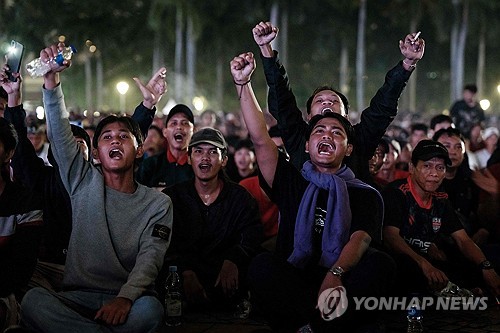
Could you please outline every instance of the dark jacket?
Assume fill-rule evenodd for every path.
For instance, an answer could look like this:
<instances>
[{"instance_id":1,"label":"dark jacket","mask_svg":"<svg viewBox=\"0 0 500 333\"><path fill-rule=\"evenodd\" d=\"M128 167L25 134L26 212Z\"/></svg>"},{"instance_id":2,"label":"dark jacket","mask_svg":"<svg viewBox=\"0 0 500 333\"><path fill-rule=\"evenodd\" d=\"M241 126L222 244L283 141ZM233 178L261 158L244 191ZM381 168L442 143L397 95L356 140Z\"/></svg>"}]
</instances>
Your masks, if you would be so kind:
<instances>
[{"instance_id":1,"label":"dark jacket","mask_svg":"<svg viewBox=\"0 0 500 333\"><path fill-rule=\"evenodd\" d=\"M369 106L362 112L360 123L354 125L356 140L352 155L343 161L351 168L358 178L364 181L370 181L368 162L374 153L379 141L397 114L398 100L412 72L404 70L401 62L400 62L386 74L385 82L372 99ZM278 54L275 50L275 55L272 59L261 56L266 79L269 88L268 97L269 112L277 119L279 128L287 151L294 166L301 170L304 162L309 160L309 156L305 151L305 143L308 139L304 136L308 125L303 118L302 113L298 106L290 85L288 77L285 69L278 59Z\"/></svg>"},{"instance_id":2,"label":"dark jacket","mask_svg":"<svg viewBox=\"0 0 500 333\"><path fill-rule=\"evenodd\" d=\"M202 201L198 194L194 185L194 180L178 183L162 191L171 198L174 210L171 245L167 251L167 261L176 263L180 272L187 270L192 270L198 273L205 270L212 271L215 280L224 260L229 260L236 264L240 269L248 265L251 258L258 250L263 238L263 234L257 202L243 187L224 178L224 185L219 195L215 201L207 206Z\"/></svg>"}]
</instances>

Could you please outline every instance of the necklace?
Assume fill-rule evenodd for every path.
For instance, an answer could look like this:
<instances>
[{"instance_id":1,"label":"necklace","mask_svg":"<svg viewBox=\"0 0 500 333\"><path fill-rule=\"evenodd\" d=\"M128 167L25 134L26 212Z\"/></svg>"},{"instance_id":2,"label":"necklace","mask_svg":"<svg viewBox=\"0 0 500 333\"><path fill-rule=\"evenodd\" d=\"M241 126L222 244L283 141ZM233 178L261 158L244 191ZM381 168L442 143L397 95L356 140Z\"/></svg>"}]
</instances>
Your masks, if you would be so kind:
<instances>
[{"instance_id":1,"label":"necklace","mask_svg":"<svg viewBox=\"0 0 500 333\"><path fill-rule=\"evenodd\" d=\"M218 196L218 193L219 195L221 189L222 183L219 181L217 186L215 190L211 193L207 194L199 194L200 197L205 205L207 206L214 202Z\"/></svg>"}]
</instances>

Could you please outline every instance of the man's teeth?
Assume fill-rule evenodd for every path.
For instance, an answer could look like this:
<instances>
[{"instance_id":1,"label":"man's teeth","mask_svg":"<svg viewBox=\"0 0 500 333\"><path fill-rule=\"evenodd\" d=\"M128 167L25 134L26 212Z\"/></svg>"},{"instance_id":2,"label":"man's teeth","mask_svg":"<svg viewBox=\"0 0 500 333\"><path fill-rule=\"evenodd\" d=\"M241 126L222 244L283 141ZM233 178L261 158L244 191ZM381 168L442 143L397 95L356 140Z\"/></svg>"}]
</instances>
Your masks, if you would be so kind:
<instances>
[{"instance_id":1,"label":"man's teeth","mask_svg":"<svg viewBox=\"0 0 500 333\"><path fill-rule=\"evenodd\" d=\"M332 112L334 111L330 108L325 108L322 110L322 114L324 114L328 112Z\"/></svg>"},{"instance_id":2,"label":"man's teeth","mask_svg":"<svg viewBox=\"0 0 500 333\"><path fill-rule=\"evenodd\" d=\"M112 149L109 154L110 157L113 158L121 155L121 154L120 150L116 149Z\"/></svg>"},{"instance_id":3,"label":"man's teeth","mask_svg":"<svg viewBox=\"0 0 500 333\"><path fill-rule=\"evenodd\" d=\"M181 141L183 138L183 136L179 134L175 135L174 134L174 139L178 141Z\"/></svg>"},{"instance_id":4,"label":"man's teeth","mask_svg":"<svg viewBox=\"0 0 500 333\"><path fill-rule=\"evenodd\" d=\"M329 153L333 150L333 146L331 144L327 143L320 143L318 147L318 150L320 154L324 154Z\"/></svg>"}]
</instances>

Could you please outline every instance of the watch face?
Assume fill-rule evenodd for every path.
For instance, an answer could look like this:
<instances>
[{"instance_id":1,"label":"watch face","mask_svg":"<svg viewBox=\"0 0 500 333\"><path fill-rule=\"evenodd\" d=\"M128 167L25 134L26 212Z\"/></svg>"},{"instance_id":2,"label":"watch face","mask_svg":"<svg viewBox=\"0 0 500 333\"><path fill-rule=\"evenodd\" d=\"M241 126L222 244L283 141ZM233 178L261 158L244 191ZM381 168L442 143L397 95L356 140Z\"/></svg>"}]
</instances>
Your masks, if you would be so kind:
<instances>
[{"instance_id":1,"label":"watch face","mask_svg":"<svg viewBox=\"0 0 500 333\"><path fill-rule=\"evenodd\" d=\"M492 267L492 266L491 262L490 262L486 260L487 261L483 261L481 264L481 268L484 269L491 269Z\"/></svg>"}]
</instances>

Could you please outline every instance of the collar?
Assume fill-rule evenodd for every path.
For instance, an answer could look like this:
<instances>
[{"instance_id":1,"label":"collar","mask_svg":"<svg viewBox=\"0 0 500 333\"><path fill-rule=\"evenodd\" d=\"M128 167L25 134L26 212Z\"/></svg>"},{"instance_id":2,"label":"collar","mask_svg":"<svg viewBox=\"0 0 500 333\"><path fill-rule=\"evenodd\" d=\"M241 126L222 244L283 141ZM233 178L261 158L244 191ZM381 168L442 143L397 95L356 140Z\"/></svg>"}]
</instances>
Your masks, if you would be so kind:
<instances>
[{"instance_id":1,"label":"collar","mask_svg":"<svg viewBox=\"0 0 500 333\"><path fill-rule=\"evenodd\" d=\"M180 165L185 165L188 161L188 156L187 152L179 157L178 159L173 155L168 147L167 148L166 153L168 162L171 163L176 163Z\"/></svg>"},{"instance_id":2,"label":"collar","mask_svg":"<svg viewBox=\"0 0 500 333\"><path fill-rule=\"evenodd\" d=\"M430 209L432 206L433 200L433 196L435 196L431 194L431 196L430 200L426 203L424 203L419 195L416 190L413 182L410 176L409 175L407 179L410 191L419 206L420 207L424 209Z\"/></svg>"}]
</instances>

